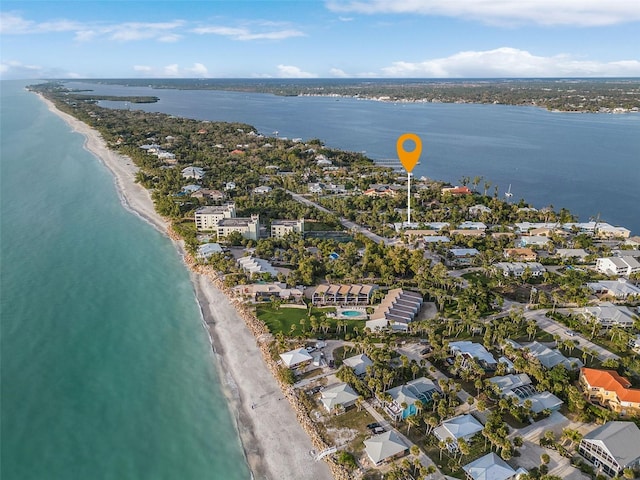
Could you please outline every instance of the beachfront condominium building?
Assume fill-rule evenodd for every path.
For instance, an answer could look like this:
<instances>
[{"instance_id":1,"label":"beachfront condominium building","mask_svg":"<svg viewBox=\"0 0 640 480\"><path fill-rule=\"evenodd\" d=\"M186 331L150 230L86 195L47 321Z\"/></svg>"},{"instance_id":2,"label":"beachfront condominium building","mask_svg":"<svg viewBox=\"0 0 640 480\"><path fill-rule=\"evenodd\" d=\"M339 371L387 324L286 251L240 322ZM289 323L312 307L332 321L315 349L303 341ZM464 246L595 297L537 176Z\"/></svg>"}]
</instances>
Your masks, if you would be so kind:
<instances>
[{"instance_id":1,"label":"beachfront condominium building","mask_svg":"<svg viewBox=\"0 0 640 480\"><path fill-rule=\"evenodd\" d=\"M259 215L253 215L248 218L234 217L236 218L224 218L218 222L217 232L218 234L218 239L223 239L225 238L234 232L238 232L245 238L257 241L259 234Z\"/></svg>"},{"instance_id":2,"label":"beachfront condominium building","mask_svg":"<svg viewBox=\"0 0 640 480\"><path fill-rule=\"evenodd\" d=\"M195 213L195 220L197 231L217 231L218 223L223 219L233 218L236 216L235 203L229 203L221 206L204 206L197 209Z\"/></svg>"},{"instance_id":3,"label":"beachfront condominium building","mask_svg":"<svg viewBox=\"0 0 640 480\"><path fill-rule=\"evenodd\" d=\"M278 220L272 220L271 227L271 237L276 238L281 238L285 236L290 233L304 233L304 219L296 220L292 220L280 219Z\"/></svg>"},{"instance_id":4,"label":"beachfront condominium building","mask_svg":"<svg viewBox=\"0 0 640 480\"><path fill-rule=\"evenodd\" d=\"M633 274L640 272L640 262L633 257L629 256L630 257L610 257L598 258L596 261L596 268L598 271L607 275L615 275L628 277Z\"/></svg>"},{"instance_id":5,"label":"beachfront condominium building","mask_svg":"<svg viewBox=\"0 0 640 480\"><path fill-rule=\"evenodd\" d=\"M371 301L373 292L377 289L377 285L368 285L354 284L348 285L324 284L318 286L314 291L312 295L312 304L317 305L368 305Z\"/></svg>"}]
</instances>

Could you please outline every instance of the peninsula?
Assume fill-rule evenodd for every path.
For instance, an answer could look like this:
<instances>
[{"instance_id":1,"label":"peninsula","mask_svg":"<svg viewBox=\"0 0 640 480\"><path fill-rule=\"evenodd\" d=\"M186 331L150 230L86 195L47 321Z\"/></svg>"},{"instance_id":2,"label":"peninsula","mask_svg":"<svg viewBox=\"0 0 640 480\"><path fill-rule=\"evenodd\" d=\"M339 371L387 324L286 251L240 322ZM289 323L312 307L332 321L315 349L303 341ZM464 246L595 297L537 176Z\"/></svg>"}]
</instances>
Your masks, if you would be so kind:
<instances>
[{"instance_id":1,"label":"peninsula","mask_svg":"<svg viewBox=\"0 0 640 480\"><path fill-rule=\"evenodd\" d=\"M100 108L88 92L69 92L60 83L28 86L87 138L87 147L113 171L126 205L167 233L183 251L220 362L249 463L257 476L273 478L480 478L490 470L508 479L520 474L542 479L640 475L640 452L630 456L621 444L640 441L640 322L638 318L640 262L640 239L625 228L601 221L578 222L568 210L539 209L492 194L490 179L462 177L458 186L424 178L411 182L411 224L406 220L406 185L392 169L379 166L364 155L326 148L320 140L301 141L267 137L246 124L201 121L136 111Z\"/></svg>"}]
</instances>

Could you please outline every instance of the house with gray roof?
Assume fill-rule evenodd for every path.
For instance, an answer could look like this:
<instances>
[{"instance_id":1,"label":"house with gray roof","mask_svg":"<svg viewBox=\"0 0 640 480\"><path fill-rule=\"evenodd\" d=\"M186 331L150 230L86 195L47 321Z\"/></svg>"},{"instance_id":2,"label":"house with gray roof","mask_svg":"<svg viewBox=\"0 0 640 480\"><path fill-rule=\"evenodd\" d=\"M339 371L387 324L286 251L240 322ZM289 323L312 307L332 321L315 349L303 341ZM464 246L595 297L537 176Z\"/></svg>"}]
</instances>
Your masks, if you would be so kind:
<instances>
[{"instance_id":1,"label":"house with gray roof","mask_svg":"<svg viewBox=\"0 0 640 480\"><path fill-rule=\"evenodd\" d=\"M391 430L378 435L374 436L369 439L364 441L365 450L370 460L377 466L388 460L403 456L408 452L409 448L396 431Z\"/></svg>"},{"instance_id":2,"label":"house with gray roof","mask_svg":"<svg viewBox=\"0 0 640 480\"><path fill-rule=\"evenodd\" d=\"M444 421L437 427L433 431L434 436L440 440L446 442L448 450L452 452L458 451L458 440L463 439L468 442L474 435L483 430L483 426L476 418L469 414L465 414L454 417Z\"/></svg>"},{"instance_id":3,"label":"house with gray roof","mask_svg":"<svg viewBox=\"0 0 640 480\"><path fill-rule=\"evenodd\" d=\"M397 421L402 420L417 413L416 402L424 404L431 402L434 393L439 392L438 388L433 381L424 377L420 377L405 384L388 390L385 393L391 396L391 401L384 401L384 407L386 412Z\"/></svg>"},{"instance_id":4,"label":"house with gray roof","mask_svg":"<svg viewBox=\"0 0 640 480\"><path fill-rule=\"evenodd\" d=\"M502 397L515 397L520 405L524 405L527 400L531 402L531 411L538 414L544 410L549 410L554 411L559 409L564 402L550 392L540 392L534 387L530 378L527 374L510 374L512 375L498 376L489 379L489 381L497 387Z\"/></svg>"},{"instance_id":5,"label":"house with gray roof","mask_svg":"<svg viewBox=\"0 0 640 480\"><path fill-rule=\"evenodd\" d=\"M452 354L456 356L460 356L464 359L462 365L465 369L467 359L474 358L484 370L496 370L497 362L491 353L481 344L469 341L457 341L449 343L449 348Z\"/></svg>"},{"instance_id":6,"label":"house with gray roof","mask_svg":"<svg viewBox=\"0 0 640 480\"><path fill-rule=\"evenodd\" d=\"M610 302L604 302L597 306L590 306L584 307L581 313L584 318L588 321L594 320L598 322L602 328L610 328L614 326L618 326L624 328L629 328L633 326L635 319L633 312L627 307L614 305Z\"/></svg>"},{"instance_id":7,"label":"house with gray roof","mask_svg":"<svg viewBox=\"0 0 640 480\"><path fill-rule=\"evenodd\" d=\"M361 376L365 375L367 367L373 365L373 361L365 354L360 354L344 359L343 364L353 369L356 376Z\"/></svg>"},{"instance_id":8,"label":"house with gray roof","mask_svg":"<svg viewBox=\"0 0 640 480\"><path fill-rule=\"evenodd\" d=\"M567 358L558 350L553 350L543 344L534 341L522 347L528 350L527 355L537 359L545 368L550 369L560 364L564 365L567 370L576 370L582 367L583 363L577 358L571 357Z\"/></svg>"},{"instance_id":9,"label":"house with gray roof","mask_svg":"<svg viewBox=\"0 0 640 480\"><path fill-rule=\"evenodd\" d=\"M602 472L612 477L621 474L625 468L640 467L640 430L634 422L611 421L584 435L578 449L579 454L593 464L597 473Z\"/></svg>"},{"instance_id":10,"label":"house with gray roof","mask_svg":"<svg viewBox=\"0 0 640 480\"><path fill-rule=\"evenodd\" d=\"M290 368L297 367L304 365L312 361L313 357L303 348L297 349L282 353L279 355L282 361L286 366Z\"/></svg>"},{"instance_id":11,"label":"house with gray roof","mask_svg":"<svg viewBox=\"0 0 640 480\"><path fill-rule=\"evenodd\" d=\"M601 281L587 283L587 286L593 293L603 295L614 297L619 300L625 300L633 296L640 298L640 288L622 277L616 280L599 280Z\"/></svg>"},{"instance_id":12,"label":"house with gray roof","mask_svg":"<svg viewBox=\"0 0 640 480\"><path fill-rule=\"evenodd\" d=\"M321 401L327 411L331 412L338 407L347 408L355 404L359 396L353 389L351 386L346 383L341 383L325 388L321 393Z\"/></svg>"},{"instance_id":13,"label":"house with gray roof","mask_svg":"<svg viewBox=\"0 0 640 480\"><path fill-rule=\"evenodd\" d=\"M527 471L521 468L515 470L495 453L492 452L462 467L466 475L466 480L513 480L517 479L519 475L527 473Z\"/></svg>"}]
</instances>

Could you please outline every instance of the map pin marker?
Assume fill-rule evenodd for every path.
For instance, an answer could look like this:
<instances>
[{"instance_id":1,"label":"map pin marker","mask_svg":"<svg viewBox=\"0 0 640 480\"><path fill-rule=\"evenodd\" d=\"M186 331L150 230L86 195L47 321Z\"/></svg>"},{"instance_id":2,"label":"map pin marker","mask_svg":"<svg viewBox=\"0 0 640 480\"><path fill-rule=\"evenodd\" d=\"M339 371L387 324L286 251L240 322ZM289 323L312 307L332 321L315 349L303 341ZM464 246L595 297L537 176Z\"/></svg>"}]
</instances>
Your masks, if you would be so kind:
<instances>
[{"instance_id":1,"label":"map pin marker","mask_svg":"<svg viewBox=\"0 0 640 480\"><path fill-rule=\"evenodd\" d=\"M420 138L416 134L410 133L405 133L398 138L397 143L397 153L401 163L407 172L410 174L418 162L421 152L422 146ZM415 147L412 151L406 151L404 148L404 143L408 140L414 141Z\"/></svg>"}]
</instances>

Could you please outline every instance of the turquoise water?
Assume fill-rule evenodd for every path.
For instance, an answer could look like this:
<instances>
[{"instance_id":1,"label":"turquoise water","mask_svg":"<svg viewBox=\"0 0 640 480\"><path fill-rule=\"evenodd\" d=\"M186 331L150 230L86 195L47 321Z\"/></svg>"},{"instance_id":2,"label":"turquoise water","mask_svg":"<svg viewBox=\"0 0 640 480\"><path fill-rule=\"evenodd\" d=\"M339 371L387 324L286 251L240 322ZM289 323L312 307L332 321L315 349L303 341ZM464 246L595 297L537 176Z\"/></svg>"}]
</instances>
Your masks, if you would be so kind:
<instances>
[{"instance_id":1,"label":"turquoise water","mask_svg":"<svg viewBox=\"0 0 640 480\"><path fill-rule=\"evenodd\" d=\"M204 329L186 269L169 240L133 214L122 208L110 172L82 147L84 138L74 133L34 95L25 91L21 82L1 82L1 346L1 478L5 480L134 479L246 479L250 476L228 406L221 392L207 333Z\"/></svg>"},{"instance_id":2,"label":"turquoise water","mask_svg":"<svg viewBox=\"0 0 640 480\"><path fill-rule=\"evenodd\" d=\"M361 312L349 310L345 311L341 311L341 315L343 316L350 317L357 317L362 315L362 312Z\"/></svg>"}]
</instances>

